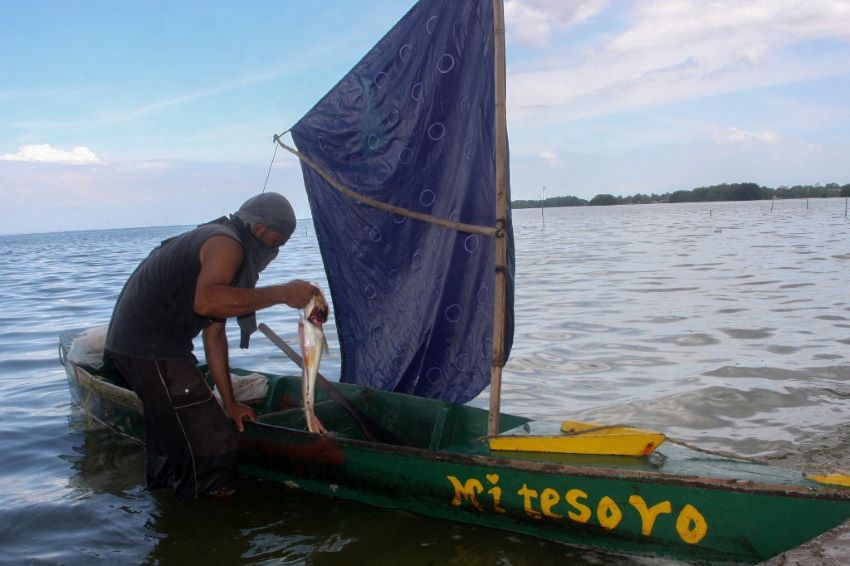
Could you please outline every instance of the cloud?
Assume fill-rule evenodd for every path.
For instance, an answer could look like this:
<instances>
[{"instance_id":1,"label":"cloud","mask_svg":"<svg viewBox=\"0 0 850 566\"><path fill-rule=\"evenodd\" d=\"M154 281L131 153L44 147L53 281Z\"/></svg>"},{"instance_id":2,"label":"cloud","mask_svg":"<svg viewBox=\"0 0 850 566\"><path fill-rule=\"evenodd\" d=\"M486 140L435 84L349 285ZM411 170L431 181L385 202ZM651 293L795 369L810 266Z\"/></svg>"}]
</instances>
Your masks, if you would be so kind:
<instances>
[{"instance_id":1,"label":"cloud","mask_svg":"<svg viewBox=\"0 0 850 566\"><path fill-rule=\"evenodd\" d=\"M545 150L538 153L538 157L539 157L546 161L550 166L555 167L557 166L559 161L558 157L556 153L550 150Z\"/></svg>"},{"instance_id":2,"label":"cloud","mask_svg":"<svg viewBox=\"0 0 850 566\"><path fill-rule=\"evenodd\" d=\"M775 132L767 131L756 132L743 130L733 127L714 136L715 141L722 143L752 145L760 144L773 145L780 143L783 139L781 135Z\"/></svg>"},{"instance_id":3,"label":"cloud","mask_svg":"<svg viewBox=\"0 0 850 566\"><path fill-rule=\"evenodd\" d=\"M151 172L167 171L173 168L173 163L166 160L149 160L145 161L140 161L116 166L116 170L128 173Z\"/></svg>"},{"instance_id":4,"label":"cloud","mask_svg":"<svg viewBox=\"0 0 850 566\"><path fill-rule=\"evenodd\" d=\"M552 32L553 24L562 27L569 27L585 21L595 16L605 8L610 0L507 0L504 5L506 25L511 38L523 43L542 44L548 40Z\"/></svg>"},{"instance_id":5,"label":"cloud","mask_svg":"<svg viewBox=\"0 0 850 566\"><path fill-rule=\"evenodd\" d=\"M610 49L621 52L636 50L643 51L676 47L687 50L712 45L721 48L720 57L745 53L752 45L767 48L805 39L817 39L832 38L850 42L850 3L845 0L809 0L805 2L794 0L752 0L745 2L726 0L707 2L700 0L645 0L637 4L632 14L634 25L610 43Z\"/></svg>"},{"instance_id":6,"label":"cloud","mask_svg":"<svg viewBox=\"0 0 850 566\"><path fill-rule=\"evenodd\" d=\"M48 144L36 144L34 145L26 145L20 146L17 152L0 155L0 160L9 161L66 164L90 164L101 163L101 161L89 148L82 146L75 147L70 150L64 150L55 148Z\"/></svg>"},{"instance_id":7,"label":"cloud","mask_svg":"<svg viewBox=\"0 0 850 566\"><path fill-rule=\"evenodd\" d=\"M545 67L510 73L508 77L509 109L512 120L539 125L650 107L663 104L834 76L850 73L850 0L812 0L800 3L795 0L720 0L712 2L693 0L645 0L634 4L632 9L615 15L626 25L614 36L598 35L592 47L569 58L552 53ZM554 4L528 1L516 5L515 22L526 22L524 29L529 32L534 29L533 19L519 8L556 20ZM543 21L534 34L545 34L549 29ZM530 11L535 6L547 6L547 10Z\"/></svg>"},{"instance_id":8,"label":"cloud","mask_svg":"<svg viewBox=\"0 0 850 566\"><path fill-rule=\"evenodd\" d=\"M295 75L310 70L329 55L334 57L346 43L345 38L340 37L333 41L325 43L311 50L309 56L290 58L285 64L259 71L227 81L153 101L131 108L112 110L104 110L97 113L98 123L109 124L133 121L148 115L157 114L167 110L260 84L266 83Z\"/></svg>"},{"instance_id":9,"label":"cloud","mask_svg":"<svg viewBox=\"0 0 850 566\"><path fill-rule=\"evenodd\" d=\"M109 162L93 167L82 167L66 164L20 167L18 163L0 161L0 195L5 221L0 227L0 233L25 233L33 230L44 231L198 224L234 211L248 198L262 191L267 170L254 164L204 161L162 160L154 162ZM310 215L300 167L274 167L266 190L283 193L290 200L299 219ZM39 218L38 226L33 226L33 217Z\"/></svg>"},{"instance_id":10,"label":"cloud","mask_svg":"<svg viewBox=\"0 0 850 566\"><path fill-rule=\"evenodd\" d=\"M215 96L274 79L278 78L286 73L286 69L278 69L250 76L243 77L231 82L222 83L194 91L155 101L129 110L115 111L101 111L98 115L100 120L104 123L117 123L135 120L146 115L156 113L203 99Z\"/></svg>"}]
</instances>

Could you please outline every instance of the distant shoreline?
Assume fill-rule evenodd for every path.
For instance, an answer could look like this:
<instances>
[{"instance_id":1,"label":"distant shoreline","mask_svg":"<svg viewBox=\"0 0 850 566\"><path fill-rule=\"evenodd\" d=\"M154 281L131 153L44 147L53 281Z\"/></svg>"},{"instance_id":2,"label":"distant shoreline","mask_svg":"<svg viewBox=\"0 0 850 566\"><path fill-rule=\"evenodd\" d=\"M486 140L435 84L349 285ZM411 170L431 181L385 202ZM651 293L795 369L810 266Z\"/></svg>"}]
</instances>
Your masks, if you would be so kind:
<instances>
[{"instance_id":1,"label":"distant shoreline","mask_svg":"<svg viewBox=\"0 0 850 566\"><path fill-rule=\"evenodd\" d=\"M740 184L721 185L671 193L646 195L638 194L631 196L617 196L606 194L597 195L588 201L575 196L563 196L551 197L544 200L521 200L511 201L511 209L527 209L638 204L653 204L699 202L746 201L780 199L841 198L850 197L850 184L840 186L836 184L771 188L745 183ZM0 238L7 238L36 235L72 235L78 233L105 231L124 231L162 229L188 230L194 228L197 223L179 225L75 228L37 232L0 232ZM740 186L756 186L758 193L750 189L750 193L734 193ZM311 217L297 218L299 224L313 221Z\"/></svg>"},{"instance_id":2,"label":"distant shoreline","mask_svg":"<svg viewBox=\"0 0 850 566\"><path fill-rule=\"evenodd\" d=\"M598 194L589 200L573 196L559 196L535 200L516 200L511 203L512 209L559 207L594 206L605 206L625 204L646 204L692 202L742 201L783 199L818 198L850 197L850 183L841 186L835 183L808 185L782 186L773 188L752 183L731 183L696 188L689 190L682 190L661 194L637 194L629 196L617 196L609 194Z\"/></svg>"}]
</instances>

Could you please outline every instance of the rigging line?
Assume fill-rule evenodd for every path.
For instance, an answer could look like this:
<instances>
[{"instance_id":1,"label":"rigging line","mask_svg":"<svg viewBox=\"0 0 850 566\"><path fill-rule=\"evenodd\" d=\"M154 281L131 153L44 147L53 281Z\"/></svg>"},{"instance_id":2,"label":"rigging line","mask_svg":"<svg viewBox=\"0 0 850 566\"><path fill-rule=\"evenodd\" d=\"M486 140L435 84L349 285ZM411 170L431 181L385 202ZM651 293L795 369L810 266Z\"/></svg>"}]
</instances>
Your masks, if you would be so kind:
<instances>
[{"instance_id":1,"label":"rigging line","mask_svg":"<svg viewBox=\"0 0 850 566\"><path fill-rule=\"evenodd\" d=\"M343 185L317 164L296 149L289 146L281 140L281 135L275 135L274 140L282 147L297 157L317 173L333 187L347 196L359 202L375 208L402 216L467 233L483 235L484 236L501 238L505 236L505 232L500 228L455 222L447 220L431 215L388 204L378 200L358 193Z\"/></svg>"},{"instance_id":2,"label":"rigging line","mask_svg":"<svg viewBox=\"0 0 850 566\"><path fill-rule=\"evenodd\" d=\"M275 144L275 148L274 151L273 156L270 163L266 179L263 188L262 193L264 193L269 179L273 164L275 160L276 155L278 148L278 144Z\"/></svg>"}]
</instances>

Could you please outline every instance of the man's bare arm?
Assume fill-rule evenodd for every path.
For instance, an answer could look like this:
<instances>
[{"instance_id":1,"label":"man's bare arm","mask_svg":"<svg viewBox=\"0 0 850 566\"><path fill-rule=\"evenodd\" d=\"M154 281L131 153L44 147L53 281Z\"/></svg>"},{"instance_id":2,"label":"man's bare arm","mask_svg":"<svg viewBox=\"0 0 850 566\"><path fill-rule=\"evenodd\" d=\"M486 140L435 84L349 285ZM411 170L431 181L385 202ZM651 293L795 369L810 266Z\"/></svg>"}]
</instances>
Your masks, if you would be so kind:
<instances>
[{"instance_id":1,"label":"man's bare arm","mask_svg":"<svg viewBox=\"0 0 850 566\"><path fill-rule=\"evenodd\" d=\"M200 255L201 269L196 286L194 305L195 312L201 316L217 319L224 319L249 313L278 304L285 304L294 308L303 308L317 291L313 285L304 281L296 280L284 284L252 289L241 289L230 285L243 259L243 248L234 240L226 236L214 236L206 241L201 248Z\"/></svg>"},{"instance_id":2,"label":"man's bare arm","mask_svg":"<svg viewBox=\"0 0 850 566\"><path fill-rule=\"evenodd\" d=\"M230 376L228 348L224 321L216 321L203 330L202 334L206 360L210 372L221 397L226 414L233 421L240 432L244 430L244 421L256 422L256 413L249 407L236 402Z\"/></svg>"}]
</instances>

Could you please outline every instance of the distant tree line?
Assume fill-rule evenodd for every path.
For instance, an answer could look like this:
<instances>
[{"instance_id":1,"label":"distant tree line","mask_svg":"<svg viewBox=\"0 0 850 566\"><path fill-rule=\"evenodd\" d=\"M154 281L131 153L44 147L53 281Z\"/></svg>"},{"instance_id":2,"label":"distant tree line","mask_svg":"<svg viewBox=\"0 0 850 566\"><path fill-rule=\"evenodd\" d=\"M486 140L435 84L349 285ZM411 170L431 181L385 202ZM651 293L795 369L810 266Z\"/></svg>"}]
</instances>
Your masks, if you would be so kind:
<instances>
[{"instance_id":1,"label":"distant tree line","mask_svg":"<svg viewBox=\"0 0 850 566\"><path fill-rule=\"evenodd\" d=\"M808 185L781 186L776 188L761 186L755 183L722 184L696 188L688 190L679 190L662 194L637 194L630 196L616 196L609 194L599 194L588 200L572 196L560 196L547 198L543 200L521 200L511 201L514 209L525 208L582 206L600 206L624 204L673 203L688 202L734 201L807 198L850 197L850 183L841 186L835 183Z\"/></svg>"}]
</instances>

